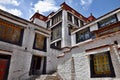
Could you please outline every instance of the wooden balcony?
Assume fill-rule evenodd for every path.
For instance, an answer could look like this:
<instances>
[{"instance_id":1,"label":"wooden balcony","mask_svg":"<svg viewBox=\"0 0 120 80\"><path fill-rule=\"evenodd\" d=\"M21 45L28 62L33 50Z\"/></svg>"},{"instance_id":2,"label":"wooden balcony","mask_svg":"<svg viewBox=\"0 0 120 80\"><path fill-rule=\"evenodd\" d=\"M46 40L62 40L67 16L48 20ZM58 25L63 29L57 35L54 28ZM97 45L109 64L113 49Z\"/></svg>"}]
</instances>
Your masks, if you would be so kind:
<instances>
[{"instance_id":1,"label":"wooden balcony","mask_svg":"<svg viewBox=\"0 0 120 80\"><path fill-rule=\"evenodd\" d=\"M113 24L108 25L95 31L94 32L96 37L104 36L105 35L112 34L112 33L120 31L120 21L118 22L117 22Z\"/></svg>"}]
</instances>

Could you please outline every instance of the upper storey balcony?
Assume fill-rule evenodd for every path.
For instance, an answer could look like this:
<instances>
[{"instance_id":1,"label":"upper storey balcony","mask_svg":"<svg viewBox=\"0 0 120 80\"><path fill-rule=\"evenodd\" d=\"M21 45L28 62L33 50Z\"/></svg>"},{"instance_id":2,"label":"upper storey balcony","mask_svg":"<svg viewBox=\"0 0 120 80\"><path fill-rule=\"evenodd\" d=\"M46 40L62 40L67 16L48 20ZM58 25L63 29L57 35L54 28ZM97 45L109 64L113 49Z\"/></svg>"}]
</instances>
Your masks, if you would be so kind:
<instances>
[{"instance_id":1,"label":"upper storey balcony","mask_svg":"<svg viewBox=\"0 0 120 80\"><path fill-rule=\"evenodd\" d=\"M113 23L110 25L106 25L105 27L101 28L98 30L94 31L96 37L100 37L106 35L114 33L118 31L120 31L120 21Z\"/></svg>"},{"instance_id":2,"label":"upper storey balcony","mask_svg":"<svg viewBox=\"0 0 120 80\"><path fill-rule=\"evenodd\" d=\"M94 32L96 37L98 37L110 34L116 32L120 30L120 20L119 22L116 16L117 15L112 15L114 16L111 16L103 20L98 22L98 27L99 29L95 31Z\"/></svg>"}]
</instances>

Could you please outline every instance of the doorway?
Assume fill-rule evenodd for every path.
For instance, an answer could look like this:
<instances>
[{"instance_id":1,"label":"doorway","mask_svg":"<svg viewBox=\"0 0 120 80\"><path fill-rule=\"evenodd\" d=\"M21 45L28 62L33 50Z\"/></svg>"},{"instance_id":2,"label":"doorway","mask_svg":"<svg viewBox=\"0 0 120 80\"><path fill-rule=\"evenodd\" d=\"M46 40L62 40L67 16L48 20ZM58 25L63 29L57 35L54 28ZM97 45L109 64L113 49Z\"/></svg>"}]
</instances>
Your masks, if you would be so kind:
<instances>
[{"instance_id":1,"label":"doorway","mask_svg":"<svg viewBox=\"0 0 120 80\"><path fill-rule=\"evenodd\" d=\"M7 80L8 74L9 69L10 61L11 56L7 55L1 55L0 53L0 80Z\"/></svg>"},{"instance_id":2,"label":"doorway","mask_svg":"<svg viewBox=\"0 0 120 80\"><path fill-rule=\"evenodd\" d=\"M31 64L30 73L28 74L32 75L36 75L45 74L46 72L46 57L33 55L32 58Z\"/></svg>"}]
</instances>

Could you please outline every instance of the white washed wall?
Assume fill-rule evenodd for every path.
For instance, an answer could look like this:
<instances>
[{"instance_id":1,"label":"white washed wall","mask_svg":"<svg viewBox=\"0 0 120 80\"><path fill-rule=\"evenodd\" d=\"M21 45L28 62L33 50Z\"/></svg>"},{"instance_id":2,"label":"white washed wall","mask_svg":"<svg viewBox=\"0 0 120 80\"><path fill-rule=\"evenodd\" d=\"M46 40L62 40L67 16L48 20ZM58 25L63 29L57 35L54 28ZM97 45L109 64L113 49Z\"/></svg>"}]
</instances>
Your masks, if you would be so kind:
<instances>
[{"instance_id":1,"label":"white washed wall","mask_svg":"<svg viewBox=\"0 0 120 80\"><path fill-rule=\"evenodd\" d=\"M117 12L118 21L120 21L120 11L118 14Z\"/></svg>"}]
</instances>

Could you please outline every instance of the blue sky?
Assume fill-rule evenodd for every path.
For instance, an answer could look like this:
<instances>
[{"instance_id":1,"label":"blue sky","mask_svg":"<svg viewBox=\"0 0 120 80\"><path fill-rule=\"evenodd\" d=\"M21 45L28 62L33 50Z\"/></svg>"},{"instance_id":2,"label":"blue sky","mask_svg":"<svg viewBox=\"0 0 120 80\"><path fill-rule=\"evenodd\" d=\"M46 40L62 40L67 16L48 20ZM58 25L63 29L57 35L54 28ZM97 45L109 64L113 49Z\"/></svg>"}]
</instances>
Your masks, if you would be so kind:
<instances>
[{"instance_id":1,"label":"blue sky","mask_svg":"<svg viewBox=\"0 0 120 80\"><path fill-rule=\"evenodd\" d=\"M115 9L120 7L120 0L0 0L0 9L2 9L13 14L23 18L29 20L29 19L36 11L40 11L38 12L40 13L47 16L50 12L58 10L60 7L59 5L65 1L66 3L76 10L84 16L87 17L91 14L89 13L91 13L97 18Z\"/></svg>"}]
</instances>

